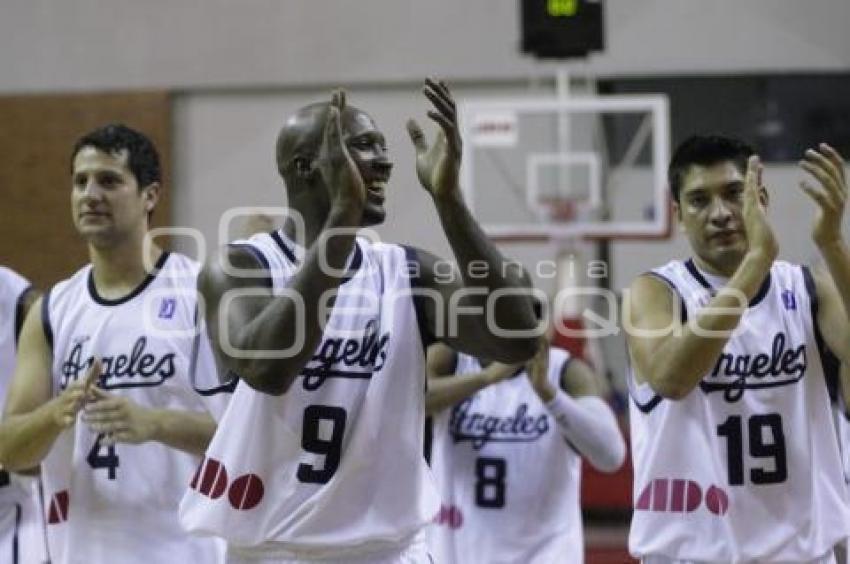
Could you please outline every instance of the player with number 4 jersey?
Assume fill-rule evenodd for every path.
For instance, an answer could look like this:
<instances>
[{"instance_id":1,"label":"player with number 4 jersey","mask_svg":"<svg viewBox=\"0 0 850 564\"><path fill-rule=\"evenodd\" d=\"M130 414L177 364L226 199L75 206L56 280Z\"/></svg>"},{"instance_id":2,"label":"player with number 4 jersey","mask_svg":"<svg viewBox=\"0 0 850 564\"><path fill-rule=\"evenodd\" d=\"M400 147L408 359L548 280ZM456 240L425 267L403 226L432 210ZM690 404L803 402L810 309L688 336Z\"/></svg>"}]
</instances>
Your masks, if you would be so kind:
<instances>
[{"instance_id":1,"label":"player with number 4 jersey","mask_svg":"<svg viewBox=\"0 0 850 564\"><path fill-rule=\"evenodd\" d=\"M91 262L71 277L53 286L28 314L20 338L19 357L0 430L0 463L14 471L41 465L45 496L49 557L54 564L147 564L173 562L217 563L223 555L221 542L190 537L178 524L178 503L216 427L206 400L198 391L209 394L209 402L221 402L214 358L203 333L197 329L198 307L195 286L199 264L183 256L146 243L149 217L159 199L160 177L158 158L151 142L142 134L123 125L107 125L82 137L72 150L72 210L76 228L87 242Z\"/></svg>"}]
</instances>

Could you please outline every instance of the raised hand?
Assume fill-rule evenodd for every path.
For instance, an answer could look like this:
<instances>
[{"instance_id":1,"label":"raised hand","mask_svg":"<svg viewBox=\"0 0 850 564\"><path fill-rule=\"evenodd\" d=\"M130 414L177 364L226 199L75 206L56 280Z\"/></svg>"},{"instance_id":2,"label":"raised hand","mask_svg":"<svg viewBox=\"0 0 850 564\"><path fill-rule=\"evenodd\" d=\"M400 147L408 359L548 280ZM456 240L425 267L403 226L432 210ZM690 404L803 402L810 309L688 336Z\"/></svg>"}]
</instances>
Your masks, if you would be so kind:
<instances>
[{"instance_id":1,"label":"raised hand","mask_svg":"<svg viewBox=\"0 0 850 564\"><path fill-rule=\"evenodd\" d=\"M778 254L779 247L774 233L767 218L764 204L761 197L763 167L758 156L752 156L748 158L743 198L742 217L746 232L749 246L749 252L758 252L770 265L774 261Z\"/></svg>"},{"instance_id":2,"label":"raised hand","mask_svg":"<svg viewBox=\"0 0 850 564\"><path fill-rule=\"evenodd\" d=\"M429 78L425 82L423 92L433 105L433 109L426 114L441 127L434 141L430 146L419 124L413 119L408 120L407 128L416 152L416 168L418 177L423 187L435 198L451 195L459 191L459 171L462 151L461 140L458 125L455 102L445 82Z\"/></svg>"},{"instance_id":3,"label":"raised hand","mask_svg":"<svg viewBox=\"0 0 850 564\"><path fill-rule=\"evenodd\" d=\"M70 384L64 391L51 401L52 405L52 411L56 424L63 429L67 429L75 424L77 415L91 396L91 392L95 383L100 376L102 369L100 360L95 358L82 380L78 380Z\"/></svg>"},{"instance_id":4,"label":"raised hand","mask_svg":"<svg viewBox=\"0 0 850 564\"><path fill-rule=\"evenodd\" d=\"M550 382L548 378L549 352L549 344L545 337L538 338L538 347L536 353L526 365L526 372L530 383L537 394L545 401L551 400L555 394L555 390Z\"/></svg>"},{"instance_id":5,"label":"raised hand","mask_svg":"<svg viewBox=\"0 0 850 564\"><path fill-rule=\"evenodd\" d=\"M511 377L516 374L521 365L515 364L506 364L493 361L483 370L487 376L489 384L494 384Z\"/></svg>"},{"instance_id":6,"label":"raised hand","mask_svg":"<svg viewBox=\"0 0 850 564\"><path fill-rule=\"evenodd\" d=\"M330 192L332 208L340 212L350 212L358 225L366 199L366 187L359 169L349 153L342 136L341 116L345 108L345 91L336 89L332 94L332 99L327 114L322 141L319 152L318 167L323 180Z\"/></svg>"},{"instance_id":7,"label":"raised hand","mask_svg":"<svg viewBox=\"0 0 850 564\"><path fill-rule=\"evenodd\" d=\"M138 444L153 439L156 432L156 422L153 412L138 405L126 397L110 394L94 386L91 390L93 399L86 404L83 419L93 433L105 434L102 443L108 446L118 442Z\"/></svg>"},{"instance_id":8,"label":"raised hand","mask_svg":"<svg viewBox=\"0 0 850 564\"><path fill-rule=\"evenodd\" d=\"M817 149L808 149L799 163L800 167L816 179L820 185L819 189L804 180L800 184L801 188L815 201L819 208L812 234L814 242L821 247L828 245L841 239L841 226L847 198L847 185L843 158L835 149L822 142Z\"/></svg>"}]
</instances>

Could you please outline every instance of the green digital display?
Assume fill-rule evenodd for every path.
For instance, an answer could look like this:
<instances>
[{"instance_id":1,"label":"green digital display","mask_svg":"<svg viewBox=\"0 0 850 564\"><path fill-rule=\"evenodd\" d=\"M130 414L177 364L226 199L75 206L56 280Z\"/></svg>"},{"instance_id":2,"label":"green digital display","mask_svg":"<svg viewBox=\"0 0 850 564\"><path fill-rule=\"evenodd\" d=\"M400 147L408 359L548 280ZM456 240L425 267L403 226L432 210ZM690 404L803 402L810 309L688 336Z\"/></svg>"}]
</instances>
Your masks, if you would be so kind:
<instances>
[{"instance_id":1,"label":"green digital display","mask_svg":"<svg viewBox=\"0 0 850 564\"><path fill-rule=\"evenodd\" d=\"M579 0L547 0L547 15L554 17L570 17L576 15L579 4Z\"/></svg>"}]
</instances>

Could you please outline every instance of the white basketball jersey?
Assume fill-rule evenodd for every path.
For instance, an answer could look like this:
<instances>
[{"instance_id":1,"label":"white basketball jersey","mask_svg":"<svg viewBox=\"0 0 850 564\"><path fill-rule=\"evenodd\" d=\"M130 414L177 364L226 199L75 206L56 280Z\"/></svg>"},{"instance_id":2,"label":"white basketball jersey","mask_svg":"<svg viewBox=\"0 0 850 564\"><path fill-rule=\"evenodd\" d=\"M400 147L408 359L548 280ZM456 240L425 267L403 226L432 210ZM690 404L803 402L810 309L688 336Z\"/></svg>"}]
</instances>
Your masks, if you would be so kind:
<instances>
[{"instance_id":1,"label":"white basketball jersey","mask_svg":"<svg viewBox=\"0 0 850 564\"><path fill-rule=\"evenodd\" d=\"M75 426L61 433L42 465L47 511L49 545L53 564L87 563L151 564L161 562L218 562L222 555L222 547L210 539L193 538L179 527L178 504L200 459L155 441L135 445L121 443L108 447L101 444L102 436L92 432L79 417ZM198 362L195 324L197 263L181 255L164 253L157 264L158 272L149 276L133 293L119 300L108 300L97 295L90 264L53 288L42 302L45 332L53 351L53 390L58 394L74 381L83 378L95 355L101 359L103 372L98 385L107 392L124 396L143 407L206 412L205 402L193 386L206 391L213 390L218 378L212 371L190 375L190 366L212 365L210 360Z\"/></svg>"},{"instance_id":2,"label":"white basketball jersey","mask_svg":"<svg viewBox=\"0 0 850 564\"><path fill-rule=\"evenodd\" d=\"M15 272L8 268L0 266L0 406L4 406L8 387L15 369L16 345L16 329L24 321L17 319L17 307L21 296L30 285L27 280Z\"/></svg>"},{"instance_id":3,"label":"white basketball jersey","mask_svg":"<svg viewBox=\"0 0 850 564\"><path fill-rule=\"evenodd\" d=\"M554 419L536 394L524 371L513 377L484 388L452 408L443 411L434 417L434 436L431 463L441 491L442 503L440 514L428 530L429 546L436 562L443 564L485 563L490 564L550 564L556 562L580 563L585 561L579 496L581 468L581 458L561 434ZM548 378L555 387L560 387L560 375L570 355L561 349L550 349ZM459 374L481 372L481 364L473 357L459 353L455 372Z\"/></svg>"},{"instance_id":4,"label":"white basketball jersey","mask_svg":"<svg viewBox=\"0 0 850 564\"><path fill-rule=\"evenodd\" d=\"M40 564L46 561L43 524L38 493L38 479L10 474L0 469L0 562L13 562L17 564ZM19 301L30 285L26 279L10 269L0 266L0 410L5 404L6 394L14 372L16 356L16 332L23 322L18 315Z\"/></svg>"},{"instance_id":5,"label":"white basketball jersey","mask_svg":"<svg viewBox=\"0 0 850 564\"><path fill-rule=\"evenodd\" d=\"M841 453L843 470L846 483L850 484L850 420L843 406L834 406L834 418L839 442L839 446Z\"/></svg>"},{"instance_id":6,"label":"white basketball jersey","mask_svg":"<svg viewBox=\"0 0 850 564\"><path fill-rule=\"evenodd\" d=\"M312 358L283 396L262 394L240 381L180 510L183 523L190 530L226 538L231 550L249 547L245 553L268 556L339 558L394 546L403 546L435 516L439 500L423 455L425 368L424 348L413 300L406 251L401 246L371 243L358 237L348 265L349 276L341 285L321 341ZM253 236L247 244L268 267L274 292L283 293L306 252L278 232Z\"/></svg>"},{"instance_id":7,"label":"white basketball jersey","mask_svg":"<svg viewBox=\"0 0 850 564\"><path fill-rule=\"evenodd\" d=\"M810 562L823 556L850 531L850 513L820 354L822 340L815 322L817 305L813 279L807 269L777 260L757 296L753 299L715 365L682 401L662 399L645 383L636 386L633 373L628 376L633 398L630 408L634 473L634 512L629 541L630 552L639 557L652 556L703 562ZM693 319L715 292L705 277L691 261L673 261L652 272L673 288L684 304L683 318Z\"/></svg>"}]
</instances>

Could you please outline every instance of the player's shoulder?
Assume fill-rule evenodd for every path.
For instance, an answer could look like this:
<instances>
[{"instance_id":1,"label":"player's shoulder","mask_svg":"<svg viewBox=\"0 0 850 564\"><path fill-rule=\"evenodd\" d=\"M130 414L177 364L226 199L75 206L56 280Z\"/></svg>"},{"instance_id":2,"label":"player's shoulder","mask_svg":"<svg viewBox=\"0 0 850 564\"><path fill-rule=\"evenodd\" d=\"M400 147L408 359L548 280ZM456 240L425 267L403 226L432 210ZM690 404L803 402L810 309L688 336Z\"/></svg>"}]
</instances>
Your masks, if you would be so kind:
<instances>
[{"instance_id":1,"label":"player's shoulder","mask_svg":"<svg viewBox=\"0 0 850 564\"><path fill-rule=\"evenodd\" d=\"M7 267L0 266L0 300L11 302L16 302L25 290L31 286L30 282L24 277L15 271Z\"/></svg>"},{"instance_id":2,"label":"player's shoulder","mask_svg":"<svg viewBox=\"0 0 850 564\"><path fill-rule=\"evenodd\" d=\"M11 288L28 286L29 282L25 277L8 267L0 265L0 285Z\"/></svg>"},{"instance_id":3,"label":"player's shoulder","mask_svg":"<svg viewBox=\"0 0 850 564\"><path fill-rule=\"evenodd\" d=\"M53 298L69 293L84 291L88 291L88 282L92 268L90 263L83 266L68 277L55 283L52 287L49 288L47 293Z\"/></svg>"},{"instance_id":4,"label":"player's shoulder","mask_svg":"<svg viewBox=\"0 0 850 564\"><path fill-rule=\"evenodd\" d=\"M370 271L378 270L400 276L419 277L422 271L421 255L422 251L416 247L390 242L370 240L359 235L356 239L355 258L357 254L362 254L362 265Z\"/></svg>"},{"instance_id":5,"label":"player's shoulder","mask_svg":"<svg viewBox=\"0 0 850 564\"><path fill-rule=\"evenodd\" d=\"M172 251L168 253L159 270L162 272L184 273L189 275L196 276L200 269L202 263L181 253Z\"/></svg>"},{"instance_id":6,"label":"player's shoulder","mask_svg":"<svg viewBox=\"0 0 850 564\"><path fill-rule=\"evenodd\" d=\"M770 271L771 277L782 280L795 278L799 278L802 276L806 276L805 272L811 272L810 268L802 265L784 260L775 260L771 266Z\"/></svg>"}]
</instances>

